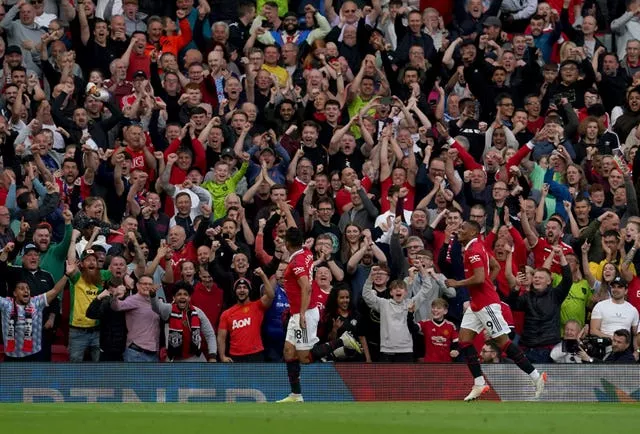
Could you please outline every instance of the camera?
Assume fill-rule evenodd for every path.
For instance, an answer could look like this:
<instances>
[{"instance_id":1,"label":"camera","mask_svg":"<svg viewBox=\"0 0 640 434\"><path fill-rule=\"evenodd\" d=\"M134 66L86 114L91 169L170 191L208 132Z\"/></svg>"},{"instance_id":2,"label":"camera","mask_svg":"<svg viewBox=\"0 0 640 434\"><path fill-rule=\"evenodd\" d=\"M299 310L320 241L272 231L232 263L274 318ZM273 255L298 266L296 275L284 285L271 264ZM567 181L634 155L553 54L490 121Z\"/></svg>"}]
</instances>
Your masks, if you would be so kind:
<instances>
[{"instance_id":1,"label":"camera","mask_svg":"<svg viewBox=\"0 0 640 434\"><path fill-rule=\"evenodd\" d=\"M580 350L580 343L578 340L574 339L564 339L562 342L562 351L565 353L573 354L577 354Z\"/></svg>"},{"instance_id":2,"label":"camera","mask_svg":"<svg viewBox=\"0 0 640 434\"><path fill-rule=\"evenodd\" d=\"M605 338L594 336L586 336L581 342L581 346L589 356L593 358L597 358L601 360L605 358L607 347L611 346L612 342L610 338Z\"/></svg>"}]
</instances>

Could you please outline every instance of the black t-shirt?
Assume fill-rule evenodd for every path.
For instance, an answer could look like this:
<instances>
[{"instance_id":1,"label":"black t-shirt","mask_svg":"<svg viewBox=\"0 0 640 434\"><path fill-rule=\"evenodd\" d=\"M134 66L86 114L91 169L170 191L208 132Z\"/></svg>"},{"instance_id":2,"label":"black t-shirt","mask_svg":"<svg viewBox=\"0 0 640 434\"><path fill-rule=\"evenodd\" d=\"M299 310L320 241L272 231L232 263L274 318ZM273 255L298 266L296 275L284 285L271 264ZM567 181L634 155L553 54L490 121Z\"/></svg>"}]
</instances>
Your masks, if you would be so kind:
<instances>
[{"instance_id":1,"label":"black t-shirt","mask_svg":"<svg viewBox=\"0 0 640 434\"><path fill-rule=\"evenodd\" d=\"M360 149L360 145L358 144L351 155L345 155L342 150L333 155L329 156L329 173L336 171L341 172L344 168L349 167L355 170L359 178L362 178L362 168L366 160Z\"/></svg>"},{"instance_id":2,"label":"black t-shirt","mask_svg":"<svg viewBox=\"0 0 640 434\"><path fill-rule=\"evenodd\" d=\"M307 147L302 144L302 149L304 152L304 156L310 160L314 167L314 171L321 163L326 169L328 161L328 155L324 147L317 145L313 148Z\"/></svg>"}]
</instances>

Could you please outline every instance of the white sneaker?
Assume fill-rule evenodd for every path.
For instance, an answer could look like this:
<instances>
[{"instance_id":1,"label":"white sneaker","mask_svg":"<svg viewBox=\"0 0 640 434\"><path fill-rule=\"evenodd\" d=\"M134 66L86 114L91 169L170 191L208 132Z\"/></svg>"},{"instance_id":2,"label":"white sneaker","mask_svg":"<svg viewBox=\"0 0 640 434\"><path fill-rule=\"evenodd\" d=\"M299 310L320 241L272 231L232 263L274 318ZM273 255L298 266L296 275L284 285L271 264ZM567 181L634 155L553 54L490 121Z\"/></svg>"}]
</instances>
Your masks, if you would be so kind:
<instances>
[{"instance_id":1,"label":"white sneaker","mask_svg":"<svg viewBox=\"0 0 640 434\"><path fill-rule=\"evenodd\" d=\"M464 399L465 403L466 402L472 401L479 398L482 394L487 393L490 389L490 387L486 384L484 385L475 385L473 386L471 391Z\"/></svg>"},{"instance_id":2,"label":"white sneaker","mask_svg":"<svg viewBox=\"0 0 640 434\"><path fill-rule=\"evenodd\" d=\"M345 348L348 348L354 350L358 353L361 354L363 351L359 343L348 330L341 335L340 339L341 339L343 343Z\"/></svg>"},{"instance_id":3,"label":"white sneaker","mask_svg":"<svg viewBox=\"0 0 640 434\"><path fill-rule=\"evenodd\" d=\"M276 401L278 403L289 403L300 402L304 402L303 395L299 394L290 393L288 396L283 399Z\"/></svg>"},{"instance_id":4,"label":"white sneaker","mask_svg":"<svg viewBox=\"0 0 640 434\"><path fill-rule=\"evenodd\" d=\"M539 399L541 396L544 390L547 380L547 374L548 373L544 372L540 374L540 376L534 383L536 389L535 392L535 399Z\"/></svg>"}]
</instances>

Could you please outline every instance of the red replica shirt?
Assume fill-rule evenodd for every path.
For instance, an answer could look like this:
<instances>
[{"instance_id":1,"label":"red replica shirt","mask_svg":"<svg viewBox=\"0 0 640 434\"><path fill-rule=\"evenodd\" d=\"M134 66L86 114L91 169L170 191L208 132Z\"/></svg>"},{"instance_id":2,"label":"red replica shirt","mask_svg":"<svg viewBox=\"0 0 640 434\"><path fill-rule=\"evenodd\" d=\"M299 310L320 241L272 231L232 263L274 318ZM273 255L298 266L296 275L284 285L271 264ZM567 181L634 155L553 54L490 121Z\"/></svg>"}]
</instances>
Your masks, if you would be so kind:
<instances>
[{"instance_id":1,"label":"red replica shirt","mask_svg":"<svg viewBox=\"0 0 640 434\"><path fill-rule=\"evenodd\" d=\"M450 354L451 348L451 344L458 341L458 333L454 324L447 320L443 320L443 322L439 324L431 320L418 322L424 336L425 344L425 354L424 361L430 363L444 363L452 361Z\"/></svg>"},{"instance_id":2,"label":"red replica shirt","mask_svg":"<svg viewBox=\"0 0 640 434\"><path fill-rule=\"evenodd\" d=\"M627 301L631 304L640 312L640 278L634 276L632 280L629 282L628 289Z\"/></svg>"},{"instance_id":3,"label":"red replica shirt","mask_svg":"<svg viewBox=\"0 0 640 434\"><path fill-rule=\"evenodd\" d=\"M536 245L533 249L534 258L534 262L535 268L541 267L546 259L552 252L551 246L546 239L541 237L538 241ZM552 265L550 271L554 273L561 274L562 272L561 266L558 260L554 257ZM565 243L560 240L559 244L562 248L563 252L566 255L574 252L572 247Z\"/></svg>"},{"instance_id":4,"label":"red replica shirt","mask_svg":"<svg viewBox=\"0 0 640 434\"><path fill-rule=\"evenodd\" d=\"M308 184L303 183L297 176L289 186L288 191L288 199L292 206L295 206L302 195Z\"/></svg>"},{"instance_id":5,"label":"red replica shirt","mask_svg":"<svg viewBox=\"0 0 640 434\"><path fill-rule=\"evenodd\" d=\"M207 290L205 286L199 281L195 286L193 295L191 298L192 305L201 309L205 314L214 328L214 329L218 330L218 322L221 315L223 300L223 291L214 283L211 288L211 290Z\"/></svg>"},{"instance_id":6,"label":"red replica shirt","mask_svg":"<svg viewBox=\"0 0 640 434\"><path fill-rule=\"evenodd\" d=\"M321 319L322 318L329 294L324 292L318 285L314 280L312 286L312 291L311 298L309 306L309 309L318 308Z\"/></svg>"},{"instance_id":7,"label":"red replica shirt","mask_svg":"<svg viewBox=\"0 0 640 434\"><path fill-rule=\"evenodd\" d=\"M498 294L490 278L489 260L489 256L483 244L478 238L474 238L465 246L463 255L465 279L470 278L473 274L473 270L480 268L484 268L485 280L480 284L468 286L470 297L471 309L476 312L488 305L500 302Z\"/></svg>"},{"instance_id":8,"label":"red replica shirt","mask_svg":"<svg viewBox=\"0 0 640 434\"><path fill-rule=\"evenodd\" d=\"M303 248L293 253L290 258L290 261L284 273L284 278L283 287L287 295L290 305L290 314L300 313L302 289L298 283L298 279L304 276L308 277L310 284L312 280L313 254L310 250ZM309 308L313 307L310 302Z\"/></svg>"},{"instance_id":9,"label":"red replica shirt","mask_svg":"<svg viewBox=\"0 0 640 434\"><path fill-rule=\"evenodd\" d=\"M336 207L336 211L339 215L343 215L343 207L351 203L351 193L343 187L336 194L335 201ZM372 182L368 177L364 177L361 181L361 184L367 193L369 192L372 186Z\"/></svg>"},{"instance_id":10,"label":"red replica shirt","mask_svg":"<svg viewBox=\"0 0 640 434\"><path fill-rule=\"evenodd\" d=\"M390 209L390 203L387 196L389 190L392 185L392 181L391 176L381 182L381 192L380 196L381 212L384 213ZM414 211L415 193L415 187L408 182L406 182L401 186L407 188L408 193L404 200L404 209L410 211Z\"/></svg>"},{"instance_id":11,"label":"red replica shirt","mask_svg":"<svg viewBox=\"0 0 640 434\"><path fill-rule=\"evenodd\" d=\"M229 337L229 356L241 356L258 353L264 349L261 338L261 326L264 315L265 308L261 301L257 300L243 305L236 304L222 313L219 325L219 330L226 330Z\"/></svg>"}]
</instances>

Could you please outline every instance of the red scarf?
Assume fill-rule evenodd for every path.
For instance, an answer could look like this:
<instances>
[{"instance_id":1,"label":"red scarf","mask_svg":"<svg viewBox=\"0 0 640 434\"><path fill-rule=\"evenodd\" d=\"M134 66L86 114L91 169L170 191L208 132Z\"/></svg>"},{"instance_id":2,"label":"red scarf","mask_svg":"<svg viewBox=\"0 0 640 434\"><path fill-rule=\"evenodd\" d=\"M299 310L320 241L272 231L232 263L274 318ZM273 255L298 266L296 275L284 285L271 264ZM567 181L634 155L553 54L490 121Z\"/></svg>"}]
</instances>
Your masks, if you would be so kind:
<instances>
[{"instance_id":1,"label":"red scarf","mask_svg":"<svg viewBox=\"0 0 640 434\"><path fill-rule=\"evenodd\" d=\"M173 303L169 321L168 346L167 351L168 359L172 361L176 359L181 359L184 353L197 356L201 354L200 348L201 344L200 327L200 320L197 311L190 305L183 311L179 309L176 303Z\"/></svg>"},{"instance_id":2,"label":"red scarf","mask_svg":"<svg viewBox=\"0 0 640 434\"><path fill-rule=\"evenodd\" d=\"M21 350L26 353L33 353L33 316L35 309L30 301L24 308L25 314L24 337L22 348ZM16 351L15 328L18 321L18 308L14 299L12 312L9 321L9 325L7 331L7 339L5 351L7 354Z\"/></svg>"}]
</instances>

